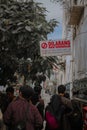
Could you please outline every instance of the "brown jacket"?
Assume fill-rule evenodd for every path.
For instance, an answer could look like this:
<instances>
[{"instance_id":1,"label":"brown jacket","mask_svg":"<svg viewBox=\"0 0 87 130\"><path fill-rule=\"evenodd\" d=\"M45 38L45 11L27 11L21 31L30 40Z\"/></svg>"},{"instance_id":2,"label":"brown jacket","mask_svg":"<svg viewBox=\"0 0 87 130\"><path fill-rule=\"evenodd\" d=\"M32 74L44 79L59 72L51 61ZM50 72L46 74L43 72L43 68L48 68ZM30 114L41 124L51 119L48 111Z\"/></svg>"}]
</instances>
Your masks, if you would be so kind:
<instances>
[{"instance_id":1,"label":"brown jacket","mask_svg":"<svg viewBox=\"0 0 87 130\"><path fill-rule=\"evenodd\" d=\"M71 126L69 120L69 116L72 112L72 108L73 110L71 100L65 97L61 96L62 103L63 103L65 107L65 111L62 119L62 130L71 130Z\"/></svg>"},{"instance_id":2,"label":"brown jacket","mask_svg":"<svg viewBox=\"0 0 87 130\"><path fill-rule=\"evenodd\" d=\"M63 96L61 96L62 103L68 108L72 110L72 105L71 100Z\"/></svg>"},{"instance_id":3,"label":"brown jacket","mask_svg":"<svg viewBox=\"0 0 87 130\"><path fill-rule=\"evenodd\" d=\"M26 126L26 130L35 130L35 126L41 126L43 122L39 112L37 108L30 102L30 103L25 100L24 98L20 98L19 96L19 98L11 102L8 107L6 111L3 116L3 117L5 124L10 125L10 123L15 125L16 123L17 125L17 121L18 122L24 118L27 108L29 107L29 109L27 113L28 113L27 116Z\"/></svg>"}]
</instances>

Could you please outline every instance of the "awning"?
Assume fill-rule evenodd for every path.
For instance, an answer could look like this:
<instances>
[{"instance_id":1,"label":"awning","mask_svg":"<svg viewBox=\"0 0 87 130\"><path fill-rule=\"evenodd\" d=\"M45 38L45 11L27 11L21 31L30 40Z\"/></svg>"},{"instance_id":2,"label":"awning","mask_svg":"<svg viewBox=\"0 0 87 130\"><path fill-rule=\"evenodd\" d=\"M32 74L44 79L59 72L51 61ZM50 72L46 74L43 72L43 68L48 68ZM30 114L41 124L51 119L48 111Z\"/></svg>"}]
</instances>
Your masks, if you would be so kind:
<instances>
[{"instance_id":1,"label":"awning","mask_svg":"<svg viewBox=\"0 0 87 130\"><path fill-rule=\"evenodd\" d=\"M71 7L71 8L70 14L69 25L78 25L79 23L84 10L84 6L76 5L75 5Z\"/></svg>"}]
</instances>

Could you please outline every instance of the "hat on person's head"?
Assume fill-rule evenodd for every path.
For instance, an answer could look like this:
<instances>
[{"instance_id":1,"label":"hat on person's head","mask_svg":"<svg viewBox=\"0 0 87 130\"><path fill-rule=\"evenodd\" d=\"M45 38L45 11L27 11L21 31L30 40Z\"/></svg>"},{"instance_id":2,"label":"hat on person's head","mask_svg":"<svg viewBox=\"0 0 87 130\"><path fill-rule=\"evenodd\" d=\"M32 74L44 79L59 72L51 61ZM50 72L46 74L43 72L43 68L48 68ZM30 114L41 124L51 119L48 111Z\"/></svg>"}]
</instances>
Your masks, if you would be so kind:
<instances>
[{"instance_id":1,"label":"hat on person's head","mask_svg":"<svg viewBox=\"0 0 87 130\"><path fill-rule=\"evenodd\" d=\"M34 93L34 91L30 86L26 85L21 87L20 86L19 92L21 92L23 97L24 98L28 100L29 99L31 98L29 97L32 97Z\"/></svg>"}]
</instances>

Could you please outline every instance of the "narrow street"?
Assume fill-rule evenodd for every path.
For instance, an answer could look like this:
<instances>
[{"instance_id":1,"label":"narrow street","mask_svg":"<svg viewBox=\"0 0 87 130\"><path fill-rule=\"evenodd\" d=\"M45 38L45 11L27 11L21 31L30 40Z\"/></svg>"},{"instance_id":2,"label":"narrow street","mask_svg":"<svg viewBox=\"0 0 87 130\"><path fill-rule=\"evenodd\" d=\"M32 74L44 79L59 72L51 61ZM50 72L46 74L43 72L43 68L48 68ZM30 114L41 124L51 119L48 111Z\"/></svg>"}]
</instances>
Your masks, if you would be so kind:
<instances>
[{"instance_id":1,"label":"narrow street","mask_svg":"<svg viewBox=\"0 0 87 130\"><path fill-rule=\"evenodd\" d=\"M66 110L68 105L69 107L68 101L65 100L60 103L58 100L55 104L55 100L53 99L52 109L48 106L48 112L51 116L51 111L53 115L56 115L55 119L59 120L63 116L62 113L64 114L64 118L69 115L74 121L70 120L70 117L67 119L63 119L61 125L65 120L63 128L67 126L67 122L72 124L72 130L76 129L81 130L87 130L87 59L87 0L0 0L0 93L7 93L6 97L1 95L0 102L0 108L4 110L3 113L5 112L4 106L7 108L9 101L13 101L15 95L16 97L21 91L23 98L30 99L34 105L35 104L39 111L39 108L37 106L39 102L38 95L41 93L41 96L44 101L42 105L46 107L49 102L52 95L58 93L66 97L71 99L71 106L69 110ZM28 120L27 115L30 117L26 111L24 111L26 107L23 102L23 107L19 104L10 108L15 108L15 112L11 113L12 110L7 111L6 116L9 115L9 111L10 111L12 117L12 113L13 114L20 119L13 120L14 124L17 126L16 121L19 127L19 122L22 122L21 113L25 113L25 116ZM32 95L26 90L27 93L23 96L22 89L19 91L19 86L29 86L33 88L35 87L39 88L43 88L42 93L41 91L36 93L34 100L38 100L37 104L33 103ZM74 114L74 104L72 100L75 100L75 104L78 104L78 108L80 109L81 118L80 118L81 124L79 121L75 123L73 123L75 120L72 115L75 115L77 119L78 111L75 106L75 110L77 110L77 114ZM37 125L39 114L33 114L33 107L32 110L32 114L34 121L30 121L24 120L29 126L33 126ZM6 130L3 120L4 119L0 110L0 130ZM64 85L66 87L66 91L64 93L58 91L60 85ZM16 89L11 91L6 91L6 88L9 87ZM42 107L41 113L43 117L43 110L45 111L44 107ZM52 120L49 126L51 127L51 124L54 124ZM51 119L50 117L46 117L49 119L44 118L47 120ZM31 130L33 128L23 128ZM61 107L58 105L64 103ZM10 124L9 118L7 122ZM71 114L66 114L70 111ZM44 128L45 126L45 120L44 122ZM75 128L73 128L74 124L75 124ZM11 120L14 118L10 117ZM32 98L29 98L30 95ZM59 110L60 107L61 113ZM80 127L80 123L82 126Z\"/></svg>"}]
</instances>

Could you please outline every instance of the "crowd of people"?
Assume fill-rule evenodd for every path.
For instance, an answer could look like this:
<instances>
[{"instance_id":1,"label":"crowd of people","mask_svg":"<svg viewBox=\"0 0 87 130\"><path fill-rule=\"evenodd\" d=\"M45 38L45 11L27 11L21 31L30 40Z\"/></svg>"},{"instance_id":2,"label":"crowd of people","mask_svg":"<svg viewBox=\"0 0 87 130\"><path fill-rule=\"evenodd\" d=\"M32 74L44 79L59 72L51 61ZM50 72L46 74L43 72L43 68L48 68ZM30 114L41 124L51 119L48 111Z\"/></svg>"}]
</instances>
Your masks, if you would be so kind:
<instances>
[{"instance_id":1,"label":"crowd of people","mask_svg":"<svg viewBox=\"0 0 87 130\"><path fill-rule=\"evenodd\" d=\"M19 89L19 94L16 98L16 96L14 96L14 88L11 86L6 89L6 94L5 96L1 96L5 98L4 103L2 102L0 103L0 107L3 114L3 121L6 126L6 130L42 130L43 128L43 123L45 120L46 124L44 129L47 130L78 130L76 129L82 130L83 126L82 113L79 109L80 112L78 113L74 112L74 107L72 106L77 106L77 103L71 100L70 99L68 94L66 94L66 87L63 85L59 85L58 88L58 94L52 95L50 101L46 107L45 108L44 101L41 96L41 92L42 88L41 86L36 86L33 90L30 86L24 85L26 86L21 86ZM75 120L76 118L76 123L75 125ZM76 114L79 114L79 116L77 115ZM2 99L2 98L0 99L1 101ZM75 117L74 116L75 113ZM73 120L72 118L73 116ZM77 107L76 108L77 110Z\"/></svg>"}]
</instances>

